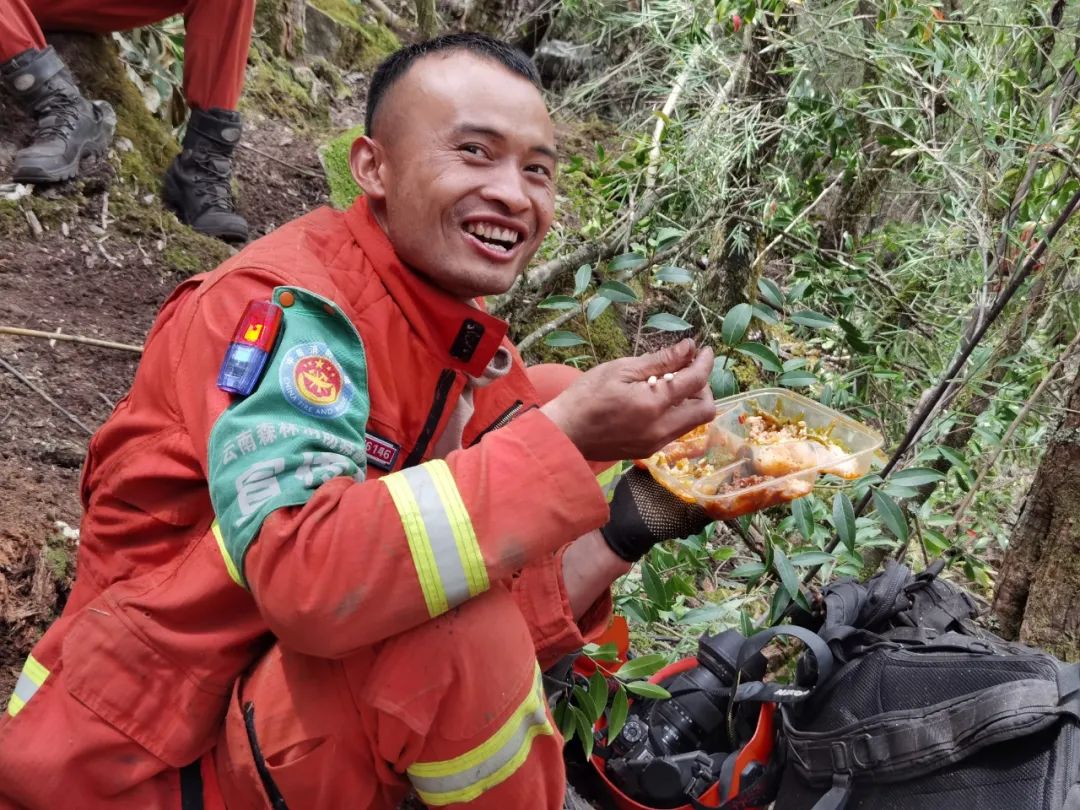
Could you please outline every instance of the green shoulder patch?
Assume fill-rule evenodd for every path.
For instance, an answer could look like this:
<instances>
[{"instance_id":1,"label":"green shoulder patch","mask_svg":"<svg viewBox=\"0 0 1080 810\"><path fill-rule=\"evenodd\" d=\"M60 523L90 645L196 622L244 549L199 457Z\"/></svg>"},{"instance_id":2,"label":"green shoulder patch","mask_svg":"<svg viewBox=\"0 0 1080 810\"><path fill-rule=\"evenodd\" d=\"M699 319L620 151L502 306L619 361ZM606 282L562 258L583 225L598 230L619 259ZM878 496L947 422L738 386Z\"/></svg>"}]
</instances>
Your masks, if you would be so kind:
<instances>
[{"instance_id":1,"label":"green shoulder patch","mask_svg":"<svg viewBox=\"0 0 1080 810\"><path fill-rule=\"evenodd\" d=\"M234 580L244 586L243 559L267 515L277 508L305 503L319 485L342 475L362 482L366 472L365 430L370 408L364 347L355 327L335 304L307 290L291 287L275 288L272 299L284 309L281 331L260 384L251 395L233 402L212 427L209 445L209 489L219 528L219 542Z\"/></svg>"}]
</instances>

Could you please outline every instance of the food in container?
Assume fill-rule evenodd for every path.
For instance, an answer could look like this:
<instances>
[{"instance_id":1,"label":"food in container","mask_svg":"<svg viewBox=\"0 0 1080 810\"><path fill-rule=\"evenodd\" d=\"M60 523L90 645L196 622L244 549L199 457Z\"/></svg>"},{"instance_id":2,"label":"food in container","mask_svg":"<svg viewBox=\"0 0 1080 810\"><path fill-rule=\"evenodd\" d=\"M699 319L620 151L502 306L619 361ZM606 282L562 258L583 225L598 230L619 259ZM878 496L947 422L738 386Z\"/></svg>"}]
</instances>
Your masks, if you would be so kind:
<instances>
[{"instance_id":1,"label":"food in container","mask_svg":"<svg viewBox=\"0 0 1080 810\"><path fill-rule=\"evenodd\" d=\"M820 474L832 474L845 479L855 479L868 472L874 453L883 444L879 433L821 404L784 389L762 389L717 401L715 418L674 441L637 465L647 468L655 479L683 500L699 504L715 519L729 519L808 495Z\"/></svg>"}]
</instances>

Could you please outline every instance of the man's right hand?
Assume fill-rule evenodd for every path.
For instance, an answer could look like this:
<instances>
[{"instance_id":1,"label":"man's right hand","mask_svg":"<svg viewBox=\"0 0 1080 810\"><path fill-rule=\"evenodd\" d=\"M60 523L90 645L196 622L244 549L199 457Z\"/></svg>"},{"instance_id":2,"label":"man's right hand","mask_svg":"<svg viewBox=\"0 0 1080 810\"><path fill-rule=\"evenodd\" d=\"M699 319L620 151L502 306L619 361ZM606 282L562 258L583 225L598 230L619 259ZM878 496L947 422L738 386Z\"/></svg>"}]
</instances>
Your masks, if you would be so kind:
<instances>
[{"instance_id":1,"label":"man's right hand","mask_svg":"<svg viewBox=\"0 0 1080 810\"><path fill-rule=\"evenodd\" d=\"M713 367L713 351L707 347L698 352L693 340L687 339L673 346L640 357L622 358L599 365L584 374L557 397L540 409L561 428L587 459L594 461L618 460L647 457L691 429L712 419L715 411L708 379ZM655 385L649 385L649 377L657 377ZM664 380L664 374L675 374L671 380Z\"/></svg>"}]
</instances>

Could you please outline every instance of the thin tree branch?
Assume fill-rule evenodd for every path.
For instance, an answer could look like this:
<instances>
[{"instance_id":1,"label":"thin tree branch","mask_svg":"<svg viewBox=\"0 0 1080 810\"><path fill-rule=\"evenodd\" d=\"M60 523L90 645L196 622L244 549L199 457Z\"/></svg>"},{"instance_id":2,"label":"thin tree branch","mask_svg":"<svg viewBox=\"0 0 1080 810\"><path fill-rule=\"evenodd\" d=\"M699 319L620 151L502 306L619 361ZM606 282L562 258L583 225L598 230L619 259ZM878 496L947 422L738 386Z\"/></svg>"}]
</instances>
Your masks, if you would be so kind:
<instances>
[{"instance_id":1,"label":"thin tree branch","mask_svg":"<svg viewBox=\"0 0 1080 810\"><path fill-rule=\"evenodd\" d=\"M54 400L43 390L28 379L15 368L6 361L0 358L0 368L3 368L14 376L21 382L45 400L64 415L88 435L93 436L93 431L72 414L60 405Z\"/></svg>"},{"instance_id":2,"label":"thin tree branch","mask_svg":"<svg viewBox=\"0 0 1080 810\"><path fill-rule=\"evenodd\" d=\"M8 326L0 326L0 334L6 334L52 340L57 340L77 343L99 347L139 353L143 353L143 347L134 345L74 335Z\"/></svg>"}]
</instances>

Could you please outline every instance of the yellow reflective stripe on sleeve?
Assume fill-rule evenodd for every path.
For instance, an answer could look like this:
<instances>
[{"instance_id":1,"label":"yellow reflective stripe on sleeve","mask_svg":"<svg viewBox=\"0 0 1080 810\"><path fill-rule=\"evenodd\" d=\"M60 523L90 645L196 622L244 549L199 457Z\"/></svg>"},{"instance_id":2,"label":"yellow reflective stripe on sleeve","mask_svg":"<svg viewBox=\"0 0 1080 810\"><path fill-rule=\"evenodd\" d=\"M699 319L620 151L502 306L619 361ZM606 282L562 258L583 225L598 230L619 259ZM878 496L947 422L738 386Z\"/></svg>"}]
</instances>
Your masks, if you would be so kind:
<instances>
[{"instance_id":1,"label":"yellow reflective stripe on sleeve","mask_svg":"<svg viewBox=\"0 0 1080 810\"><path fill-rule=\"evenodd\" d=\"M387 486L398 511L417 573L429 615L434 617L449 610L446 597L438 572L430 540L419 507L403 471L379 479Z\"/></svg>"},{"instance_id":2,"label":"yellow reflective stripe on sleeve","mask_svg":"<svg viewBox=\"0 0 1080 810\"><path fill-rule=\"evenodd\" d=\"M221 532L219 523L216 518L211 525L211 530L221 553L227 570L231 579L242 587L246 587L233 560L226 547L223 536Z\"/></svg>"},{"instance_id":3,"label":"yellow reflective stripe on sleeve","mask_svg":"<svg viewBox=\"0 0 1080 810\"><path fill-rule=\"evenodd\" d=\"M7 710L10 716L16 716L42 685L49 676L49 670L39 663L31 654L25 662L13 692L9 699Z\"/></svg>"},{"instance_id":4,"label":"yellow reflective stripe on sleeve","mask_svg":"<svg viewBox=\"0 0 1080 810\"><path fill-rule=\"evenodd\" d=\"M459 491L447 464L442 459L433 461L426 465L436 486L437 492L444 508L452 531L454 535L456 547L464 570L470 597L490 589L490 583L482 555L472 523Z\"/></svg>"},{"instance_id":5,"label":"yellow reflective stripe on sleeve","mask_svg":"<svg viewBox=\"0 0 1080 810\"><path fill-rule=\"evenodd\" d=\"M418 762L407 768L407 775L422 801L431 807L470 801L512 776L527 759L534 739L541 735L552 735L553 731L546 712L546 702L542 686L540 672L537 666L532 691L507 721L485 742L464 754L449 760L430 762Z\"/></svg>"},{"instance_id":6,"label":"yellow reflective stripe on sleeve","mask_svg":"<svg viewBox=\"0 0 1080 810\"><path fill-rule=\"evenodd\" d=\"M622 471L622 462L618 462L597 475L597 481L605 497L606 501L610 502L613 497L615 488Z\"/></svg>"},{"instance_id":7,"label":"yellow reflective stripe on sleeve","mask_svg":"<svg viewBox=\"0 0 1080 810\"><path fill-rule=\"evenodd\" d=\"M435 460L380 478L389 489L400 516L430 616L434 617L487 590L490 582L472 522L448 465L443 460Z\"/></svg>"}]
</instances>

